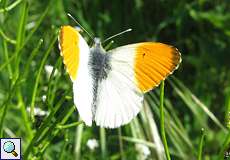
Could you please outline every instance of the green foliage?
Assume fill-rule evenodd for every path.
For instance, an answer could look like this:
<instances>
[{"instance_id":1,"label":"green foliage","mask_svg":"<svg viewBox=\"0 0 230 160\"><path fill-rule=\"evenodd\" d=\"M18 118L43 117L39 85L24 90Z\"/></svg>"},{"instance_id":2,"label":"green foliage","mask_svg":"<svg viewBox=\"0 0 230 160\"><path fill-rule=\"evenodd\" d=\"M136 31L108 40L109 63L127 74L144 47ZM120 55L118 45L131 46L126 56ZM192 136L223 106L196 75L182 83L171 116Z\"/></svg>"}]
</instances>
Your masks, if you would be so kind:
<instances>
[{"instance_id":1,"label":"green foliage","mask_svg":"<svg viewBox=\"0 0 230 160\"><path fill-rule=\"evenodd\" d=\"M137 159L146 158L142 150L149 151L148 159L165 159L166 157L163 145L167 137L168 149L171 159L211 159L215 160L223 158L225 152L229 146L230 136L229 128L230 120L230 91L229 87L230 77L229 63L230 55L230 3L226 1L201 0L197 1L181 0L176 1L150 0L120 1L58 0L41 1L23 0L0 0L0 137L22 137L23 159L93 159ZM134 30L130 33L115 38L106 48L113 48L118 46L141 41L158 41L176 46L182 54L183 62L175 73L176 78L172 75L165 83L165 95L163 99L158 88L146 95L142 111L130 124L114 130L105 129L94 126L87 127L79 121L79 116L73 104L71 82L64 68L59 54L57 38L57 32L61 25L69 24L75 26L74 22L66 16L70 12L90 33L104 39L112 35L129 28ZM99 146L93 151L87 145L88 139L98 139ZM50 73L46 70L47 65L52 65L54 70ZM37 109L45 111L43 115L38 116ZM166 130L162 142L160 134L162 130ZM161 105L164 99L164 110L160 110ZM84 34L90 45L90 39ZM164 126L159 124L164 119ZM200 134L202 127L204 132Z\"/></svg>"}]
</instances>

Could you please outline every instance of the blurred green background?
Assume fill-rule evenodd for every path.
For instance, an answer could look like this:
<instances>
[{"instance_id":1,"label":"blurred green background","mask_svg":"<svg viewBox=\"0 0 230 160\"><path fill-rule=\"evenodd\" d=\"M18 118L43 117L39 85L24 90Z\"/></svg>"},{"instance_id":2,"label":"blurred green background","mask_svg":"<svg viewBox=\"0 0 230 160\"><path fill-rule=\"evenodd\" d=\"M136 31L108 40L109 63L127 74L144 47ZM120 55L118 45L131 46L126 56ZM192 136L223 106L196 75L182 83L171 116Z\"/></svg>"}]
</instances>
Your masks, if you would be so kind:
<instances>
[{"instance_id":1,"label":"blurred green background","mask_svg":"<svg viewBox=\"0 0 230 160\"><path fill-rule=\"evenodd\" d=\"M57 33L62 25L78 26L66 14L70 13L78 20L87 31L94 35L104 39L128 28L133 28L131 32L115 38L111 48L132 43L146 41L157 41L173 45L178 48L182 55L182 62L178 70L165 83L165 128L171 159L194 159L217 160L227 157L230 138L229 130L230 124L230 69L230 2L226 0L200 0L196 1L186 0L167 1L163 0L116 0L111 1L101 0L65 0L0 0L0 137L22 137L23 159L43 159L47 160L56 159L120 159L124 160L143 159L166 159L160 135L159 88L146 95L144 106L140 114L130 124L117 129L105 129L94 126L88 127L78 123L79 117L76 109L73 105L71 80L64 69L58 48ZM87 41L92 45L90 39L83 33ZM202 141L202 135L204 135L204 141Z\"/></svg>"}]
</instances>

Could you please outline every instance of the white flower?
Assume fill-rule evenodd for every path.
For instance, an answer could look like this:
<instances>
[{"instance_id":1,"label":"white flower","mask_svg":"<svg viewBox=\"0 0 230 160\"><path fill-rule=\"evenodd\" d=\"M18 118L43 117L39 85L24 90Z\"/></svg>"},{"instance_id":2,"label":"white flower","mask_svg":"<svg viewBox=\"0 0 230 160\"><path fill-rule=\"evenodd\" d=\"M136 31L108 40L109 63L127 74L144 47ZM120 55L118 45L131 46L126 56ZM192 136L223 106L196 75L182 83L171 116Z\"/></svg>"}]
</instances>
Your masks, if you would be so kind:
<instances>
[{"instance_id":1,"label":"white flower","mask_svg":"<svg viewBox=\"0 0 230 160\"><path fill-rule=\"evenodd\" d=\"M36 107L34 109L34 115L39 116L45 116L49 114L49 112L47 111L41 110L40 108ZM27 107L26 111L27 110L28 113L29 111L30 113L31 107Z\"/></svg>"},{"instance_id":2,"label":"white flower","mask_svg":"<svg viewBox=\"0 0 230 160\"><path fill-rule=\"evenodd\" d=\"M46 100L46 95L43 95L42 97L42 101L45 102Z\"/></svg>"},{"instance_id":3,"label":"white flower","mask_svg":"<svg viewBox=\"0 0 230 160\"><path fill-rule=\"evenodd\" d=\"M45 70L48 77L50 77L51 74L54 67L50 65L45 65ZM54 72L54 76L56 76L58 73L57 68Z\"/></svg>"},{"instance_id":4,"label":"white flower","mask_svg":"<svg viewBox=\"0 0 230 160\"><path fill-rule=\"evenodd\" d=\"M99 146L98 141L95 139L90 139L86 142L88 143L86 144L89 148L89 149L93 151L94 150Z\"/></svg>"},{"instance_id":5,"label":"white flower","mask_svg":"<svg viewBox=\"0 0 230 160\"><path fill-rule=\"evenodd\" d=\"M142 160L146 160L151 153L150 149L148 149L150 148L143 144L136 144L136 149L139 153L138 159Z\"/></svg>"},{"instance_id":6,"label":"white flower","mask_svg":"<svg viewBox=\"0 0 230 160\"><path fill-rule=\"evenodd\" d=\"M33 28L34 28L35 24L34 20L33 22L29 23L26 25L26 29L29 30Z\"/></svg>"}]
</instances>

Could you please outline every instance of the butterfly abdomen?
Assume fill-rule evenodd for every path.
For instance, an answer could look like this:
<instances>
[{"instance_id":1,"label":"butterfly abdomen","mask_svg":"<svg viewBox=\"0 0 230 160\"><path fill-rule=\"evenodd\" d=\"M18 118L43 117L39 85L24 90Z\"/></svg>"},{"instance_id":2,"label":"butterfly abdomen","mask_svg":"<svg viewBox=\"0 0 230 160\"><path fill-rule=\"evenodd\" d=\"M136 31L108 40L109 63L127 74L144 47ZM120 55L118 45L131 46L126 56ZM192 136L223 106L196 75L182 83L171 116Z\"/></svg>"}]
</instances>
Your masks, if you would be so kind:
<instances>
[{"instance_id":1,"label":"butterfly abdomen","mask_svg":"<svg viewBox=\"0 0 230 160\"><path fill-rule=\"evenodd\" d=\"M111 69L110 59L110 55L105 52L100 46L96 46L96 47L91 48L90 52L89 65L89 69L91 74L93 78L93 97L92 112L94 116L95 114L95 113L97 102L98 96L97 98L98 93L98 89L101 81L107 78L108 75Z\"/></svg>"}]
</instances>

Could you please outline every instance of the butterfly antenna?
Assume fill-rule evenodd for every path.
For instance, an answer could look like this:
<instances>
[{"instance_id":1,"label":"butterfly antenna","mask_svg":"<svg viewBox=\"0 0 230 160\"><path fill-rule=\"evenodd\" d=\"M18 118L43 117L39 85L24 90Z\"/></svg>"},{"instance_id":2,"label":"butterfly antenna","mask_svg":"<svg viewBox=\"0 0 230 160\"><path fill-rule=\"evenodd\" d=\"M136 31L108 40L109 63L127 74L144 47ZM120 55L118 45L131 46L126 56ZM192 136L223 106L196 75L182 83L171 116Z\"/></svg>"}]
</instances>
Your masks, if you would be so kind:
<instances>
[{"instance_id":1,"label":"butterfly antenna","mask_svg":"<svg viewBox=\"0 0 230 160\"><path fill-rule=\"evenodd\" d=\"M84 30L92 40L94 40L93 36L88 32L87 31L74 17L70 14L68 13L67 15L76 23L80 26L80 28Z\"/></svg>"},{"instance_id":2,"label":"butterfly antenna","mask_svg":"<svg viewBox=\"0 0 230 160\"><path fill-rule=\"evenodd\" d=\"M130 28L126 30L116 34L110 37L109 37L102 42L103 43L113 38L125 33L132 31L132 29Z\"/></svg>"}]
</instances>

